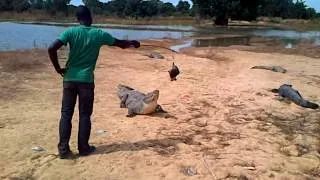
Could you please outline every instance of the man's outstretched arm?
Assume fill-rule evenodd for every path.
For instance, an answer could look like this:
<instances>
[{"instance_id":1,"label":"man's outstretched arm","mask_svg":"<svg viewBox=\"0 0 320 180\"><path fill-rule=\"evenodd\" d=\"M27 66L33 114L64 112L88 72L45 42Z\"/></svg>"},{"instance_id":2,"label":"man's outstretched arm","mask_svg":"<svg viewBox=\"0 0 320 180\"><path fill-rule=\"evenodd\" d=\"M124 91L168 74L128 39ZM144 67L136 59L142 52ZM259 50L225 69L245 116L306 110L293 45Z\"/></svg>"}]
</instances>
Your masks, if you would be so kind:
<instances>
[{"instance_id":1,"label":"man's outstretched arm","mask_svg":"<svg viewBox=\"0 0 320 180\"><path fill-rule=\"evenodd\" d=\"M65 44L62 41L57 39L58 40L56 40L52 43L48 49L49 56L52 63L57 73L58 73L62 76L64 75L65 71L64 67L62 70L59 64L58 59L57 53L58 49L59 49Z\"/></svg>"}]
</instances>

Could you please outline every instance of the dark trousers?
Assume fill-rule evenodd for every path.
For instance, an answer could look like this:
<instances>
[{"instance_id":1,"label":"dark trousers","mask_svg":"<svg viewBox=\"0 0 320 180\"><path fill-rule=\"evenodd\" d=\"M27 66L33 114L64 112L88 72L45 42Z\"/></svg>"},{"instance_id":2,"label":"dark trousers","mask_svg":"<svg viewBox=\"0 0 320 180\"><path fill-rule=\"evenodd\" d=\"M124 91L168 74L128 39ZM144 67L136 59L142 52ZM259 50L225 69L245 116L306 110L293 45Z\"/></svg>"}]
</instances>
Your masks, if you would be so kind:
<instances>
[{"instance_id":1,"label":"dark trousers","mask_svg":"<svg viewBox=\"0 0 320 180\"><path fill-rule=\"evenodd\" d=\"M79 113L79 120L78 143L78 148L79 152L85 152L89 150L89 143L88 143L90 135L91 127L91 115L93 110L94 94L94 83L65 82L63 84L63 93L61 113L61 117L59 127L59 132L60 138L58 148L60 154L64 154L70 151L69 142L71 134L72 124L71 122L73 115L77 97L78 95Z\"/></svg>"}]
</instances>

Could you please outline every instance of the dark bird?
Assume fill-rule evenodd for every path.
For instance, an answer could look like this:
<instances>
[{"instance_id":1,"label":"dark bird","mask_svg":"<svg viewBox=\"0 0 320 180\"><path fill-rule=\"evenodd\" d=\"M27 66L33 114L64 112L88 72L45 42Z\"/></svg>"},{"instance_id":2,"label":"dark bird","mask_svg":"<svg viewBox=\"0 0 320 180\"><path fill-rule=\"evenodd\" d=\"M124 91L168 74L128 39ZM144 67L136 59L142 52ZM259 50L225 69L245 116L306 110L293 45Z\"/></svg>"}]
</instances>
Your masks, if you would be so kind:
<instances>
[{"instance_id":1,"label":"dark bird","mask_svg":"<svg viewBox=\"0 0 320 180\"><path fill-rule=\"evenodd\" d=\"M168 71L170 76L171 81L176 81L177 79L176 78L180 73L179 69L178 68L174 63L173 61L172 68L172 69Z\"/></svg>"}]
</instances>

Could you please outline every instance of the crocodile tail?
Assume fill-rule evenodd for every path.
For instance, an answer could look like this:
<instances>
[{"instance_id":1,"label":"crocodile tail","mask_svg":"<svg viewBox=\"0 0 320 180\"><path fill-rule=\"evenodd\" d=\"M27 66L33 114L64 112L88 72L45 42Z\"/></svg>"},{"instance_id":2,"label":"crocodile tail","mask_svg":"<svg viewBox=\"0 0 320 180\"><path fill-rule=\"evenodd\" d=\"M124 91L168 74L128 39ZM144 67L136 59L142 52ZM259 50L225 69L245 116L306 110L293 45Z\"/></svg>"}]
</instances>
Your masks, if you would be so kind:
<instances>
[{"instance_id":1,"label":"crocodile tail","mask_svg":"<svg viewBox=\"0 0 320 180\"><path fill-rule=\"evenodd\" d=\"M306 100L303 104L303 107L314 109L318 109L319 107L319 105L318 104L307 101Z\"/></svg>"},{"instance_id":2,"label":"crocodile tail","mask_svg":"<svg viewBox=\"0 0 320 180\"><path fill-rule=\"evenodd\" d=\"M250 69L266 69L266 67L264 66L255 66Z\"/></svg>"},{"instance_id":3,"label":"crocodile tail","mask_svg":"<svg viewBox=\"0 0 320 180\"><path fill-rule=\"evenodd\" d=\"M120 89L124 88L130 90L134 90L134 89L128 86L122 84L118 84L118 89Z\"/></svg>"}]
</instances>

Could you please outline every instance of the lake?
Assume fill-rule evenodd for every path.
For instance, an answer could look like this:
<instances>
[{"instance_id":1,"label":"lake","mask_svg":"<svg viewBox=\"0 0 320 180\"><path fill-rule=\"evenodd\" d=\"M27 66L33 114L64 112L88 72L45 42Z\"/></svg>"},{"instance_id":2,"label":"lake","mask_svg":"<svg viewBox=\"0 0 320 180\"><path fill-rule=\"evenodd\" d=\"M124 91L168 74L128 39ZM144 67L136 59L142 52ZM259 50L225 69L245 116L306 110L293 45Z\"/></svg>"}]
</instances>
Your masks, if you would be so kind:
<instances>
[{"instance_id":1,"label":"lake","mask_svg":"<svg viewBox=\"0 0 320 180\"><path fill-rule=\"evenodd\" d=\"M292 42L298 42L305 39L310 40L315 44L320 46L320 31L313 31L299 32L292 30L286 30L267 28L207 28L203 29L190 26L164 26L146 25L142 26L132 25L121 25L101 24L100 27L118 39L126 39L130 40L134 39L138 40L171 38L172 39L183 39L187 37L200 36L204 37L219 34L230 34L243 35L251 37L257 36L274 38L283 40L286 44L287 47L291 47ZM66 28L66 26L72 26L77 24L67 24L51 23L50 25L30 24L25 24L6 22L2 22L0 25L0 51L7 51L38 48L47 48L49 44L53 42ZM204 38L200 39L194 39L193 42L188 41L184 44L172 47L176 50L190 46L226 46L236 44L241 44L246 45L249 43L246 38L221 39L217 39L208 41Z\"/></svg>"},{"instance_id":2,"label":"lake","mask_svg":"<svg viewBox=\"0 0 320 180\"><path fill-rule=\"evenodd\" d=\"M0 32L1 36L0 41L0 51L8 51L24 49L45 48L57 38L66 28L62 26L44 25L26 24L22 24L14 23L4 22L0 24ZM174 31L166 29L162 30L155 30L131 29L126 29L122 27L117 28L114 27L110 28L101 28L108 32L115 37L119 39L126 39L130 40L135 39L135 40L156 39L168 38L177 39L181 39L192 35L192 32L180 31ZM158 28L167 28L164 26L159 26Z\"/></svg>"}]
</instances>

